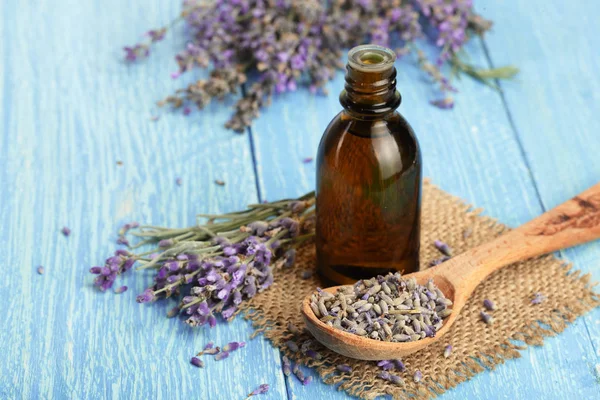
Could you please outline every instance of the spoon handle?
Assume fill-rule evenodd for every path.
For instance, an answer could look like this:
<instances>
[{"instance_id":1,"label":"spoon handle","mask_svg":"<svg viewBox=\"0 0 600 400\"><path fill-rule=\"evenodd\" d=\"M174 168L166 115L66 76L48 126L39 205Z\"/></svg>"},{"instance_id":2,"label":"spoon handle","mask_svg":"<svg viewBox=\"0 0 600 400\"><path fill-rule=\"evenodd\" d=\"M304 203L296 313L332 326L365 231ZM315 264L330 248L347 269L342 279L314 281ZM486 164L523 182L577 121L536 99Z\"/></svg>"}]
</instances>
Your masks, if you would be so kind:
<instances>
[{"instance_id":1,"label":"spoon handle","mask_svg":"<svg viewBox=\"0 0 600 400\"><path fill-rule=\"evenodd\" d=\"M468 293L491 273L507 265L590 241L600 238L600 182L575 197L525 224L505 234L490 242L470 250L453 259L447 268L440 268L440 272L455 283L460 283Z\"/></svg>"}]
</instances>

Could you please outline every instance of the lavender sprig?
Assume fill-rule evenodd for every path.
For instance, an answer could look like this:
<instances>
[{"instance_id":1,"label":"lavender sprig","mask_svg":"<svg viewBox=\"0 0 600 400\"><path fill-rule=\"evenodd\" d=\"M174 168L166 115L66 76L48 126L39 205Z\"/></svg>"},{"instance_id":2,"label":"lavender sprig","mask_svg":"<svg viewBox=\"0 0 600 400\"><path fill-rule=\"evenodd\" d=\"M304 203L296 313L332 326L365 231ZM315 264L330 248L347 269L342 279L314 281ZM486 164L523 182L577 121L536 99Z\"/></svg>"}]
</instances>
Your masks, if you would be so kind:
<instances>
[{"instance_id":1,"label":"lavender sprig","mask_svg":"<svg viewBox=\"0 0 600 400\"><path fill-rule=\"evenodd\" d=\"M507 78L513 76L516 69L510 67L482 70L462 61L458 55L473 35L483 35L491 26L491 22L474 13L471 0L416 0L408 2L393 0L349 0L325 2L314 0L298 0L267 2L257 0L204 2L200 0L184 0L183 10L170 26L148 31L143 42L124 48L126 62L132 62L147 58L153 45L161 41L173 24L184 20L189 35L186 46L174 56L179 69L170 76L175 79L194 69L210 69L209 77L195 82L179 90L158 104L181 109L186 116L192 107L205 108L212 100L224 100L237 92L239 87L253 76L253 81L235 107L235 112L225 126L242 133L260 113L260 109L269 105L274 95L294 91L300 86L304 86L314 93L327 93L325 86L344 65L340 60L343 50L368 41L387 47L395 46L399 58L416 51L419 64L443 94L454 92L454 88L440 70L447 63L458 73L464 73L493 87L495 78ZM431 60L414 46L416 39L428 39L438 54ZM454 103L450 97L444 96L444 100L431 102L443 108L451 108Z\"/></svg>"},{"instance_id":2,"label":"lavender sprig","mask_svg":"<svg viewBox=\"0 0 600 400\"><path fill-rule=\"evenodd\" d=\"M262 384L250 393L248 394L247 399L251 397L256 395L263 394L267 393L269 389L270 388L268 384Z\"/></svg>"},{"instance_id":3,"label":"lavender sprig","mask_svg":"<svg viewBox=\"0 0 600 400\"><path fill-rule=\"evenodd\" d=\"M269 288L273 282L274 259L283 261L283 254L313 235L311 221L314 216L314 192L296 199L283 200L269 203L250 205L248 210L218 215L199 215L198 225L189 228L177 229L127 224L119 233L140 239L131 249L150 244L156 245L154 249L136 254L125 250L117 250L114 255L106 260L104 266L91 267L90 272L97 275L94 283L102 292L112 287L117 277L132 268L135 263L139 264L138 269L148 269L154 271L154 283L136 298L139 303L147 303L175 295L181 295L180 304L169 312L168 316L172 317L179 313L187 316L186 321L190 326L215 325L219 315L225 320L231 320L242 302ZM244 344L231 342L225 352L233 351Z\"/></svg>"}]
</instances>

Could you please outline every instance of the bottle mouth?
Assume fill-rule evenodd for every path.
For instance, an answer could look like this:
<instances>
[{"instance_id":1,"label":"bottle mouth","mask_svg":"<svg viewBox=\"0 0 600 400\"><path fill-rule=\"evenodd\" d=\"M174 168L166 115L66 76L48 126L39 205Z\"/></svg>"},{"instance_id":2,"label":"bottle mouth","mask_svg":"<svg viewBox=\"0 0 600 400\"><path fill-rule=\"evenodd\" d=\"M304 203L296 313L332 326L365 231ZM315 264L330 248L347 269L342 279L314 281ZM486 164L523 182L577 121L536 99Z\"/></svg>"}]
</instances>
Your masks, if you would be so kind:
<instances>
[{"instance_id":1,"label":"bottle mouth","mask_svg":"<svg viewBox=\"0 0 600 400\"><path fill-rule=\"evenodd\" d=\"M350 50L348 54L348 64L354 69L367 72L380 72L388 70L392 67L396 59L396 54L390 49L385 47L372 44L368 44L355 47Z\"/></svg>"}]
</instances>

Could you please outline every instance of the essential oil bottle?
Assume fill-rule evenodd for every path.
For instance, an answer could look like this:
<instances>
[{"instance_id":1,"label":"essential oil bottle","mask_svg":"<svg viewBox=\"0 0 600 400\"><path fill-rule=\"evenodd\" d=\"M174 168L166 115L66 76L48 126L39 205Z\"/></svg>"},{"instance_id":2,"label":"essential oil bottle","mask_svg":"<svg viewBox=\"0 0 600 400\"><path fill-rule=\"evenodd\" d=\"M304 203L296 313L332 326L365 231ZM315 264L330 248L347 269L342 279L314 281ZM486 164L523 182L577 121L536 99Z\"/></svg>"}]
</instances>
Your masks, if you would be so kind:
<instances>
[{"instance_id":1,"label":"essential oil bottle","mask_svg":"<svg viewBox=\"0 0 600 400\"><path fill-rule=\"evenodd\" d=\"M316 242L318 270L329 281L340 284L353 283L358 280L394 271L405 273L417 271L419 264L422 163L418 142L410 125L396 110L402 101L396 86L395 52L377 45L361 45L349 51L345 87L339 97L344 110L335 116L325 131L320 143L317 157Z\"/></svg>"}]
</instances>

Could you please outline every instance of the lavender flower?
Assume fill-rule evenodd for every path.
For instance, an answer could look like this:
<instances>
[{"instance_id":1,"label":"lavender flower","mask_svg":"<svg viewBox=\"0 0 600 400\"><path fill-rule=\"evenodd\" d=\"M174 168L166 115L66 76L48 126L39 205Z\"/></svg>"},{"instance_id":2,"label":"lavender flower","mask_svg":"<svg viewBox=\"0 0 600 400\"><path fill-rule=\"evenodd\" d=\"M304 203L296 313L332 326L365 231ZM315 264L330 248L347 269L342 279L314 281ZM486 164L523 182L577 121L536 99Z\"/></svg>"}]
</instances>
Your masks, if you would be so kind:
<instances>
[{"instance_id":1,"label":"lavender flower","mask_svg":"<svg viewBox=\"0 0 600 400\"><path fill-rule=\"evenodd\" d=\"M256 395L263 394L267 393L269 389L269 385L267 384L262 384L250 393L248 394L248 398Z\"/></svg>"},{"instance_id":2,"label":"lavender flower","mask_svg":"<svg viewBox=\"0 0 600 400\"><path fill-rule=\"evenodd\" d=\"M65 226L61 229L61 233L66 237L70 236L71 232L71 229Z\"/></svg>"},{"instance_id":3,"label":"lavender flower","mask_svg":"<svg viewBox=\"0 0 600 400\"><path fill-rule=\"evenodd\" d=\"M204 368L204 362L200 359L197 357L192 357L190 361L191 364L199 368Z\"/></svg>"},{"instance_id":4,"label":"lavender flower","mask_svg":"<svg viewBox=\"0 0 600 400\"><path fill-rule=\"evenodd\" d=\"M415 41L424 37L424 31L431 32L427 38L440 49L440 55L435 63L423 63L419 55L419 64L439 85L442 92L452 89L447 79L440 73L439 65L451 63L457 70L488 82L495 78L507 77L496 69L482 72L463 69L464 63L457 62L458 54L473 33L482 35L492 24L473 12L472 0L455 0L448 2L437 0L415 0L410 2L353 0L326 2L298 0L281 1L274 3L252 0L206 3L199 0L186 0L177 21L184 21L192 37L175 57L179 70L171 74L174 79L191 70L212 68L208 78L199 80L177 91L159 104L185 109L184 115L193 107L204 108L213 100L224 100L237 92L242 84L252 77L252 82L236 105L234 114L225 126L242 133L259 114L261 108L269 104L275 94L294 91L301 85L308 87L312 93L327 94L326 84L343 65L340 59L343 50L368 41L388 47L393 43L398 45L397 54L401 57L413 51ZM152 46L164 38L167 28L147 31L143 42L124 48L126 61L133 62L147 57Z\"/></svg>"},{"instance_id":5,"label":"lavender flower","mask_svg":"<svg viewBox=\"0 0 600 400\"><path fill-rule=\"evenodd\" d=\"M250 206L250 210L214 216L200 216L209 220L205 225L198 224L186 229L140 227L138 223L127 224L120 229L122 236L129 235L131 229L140 228L133 234L142 240L131 248L153 242L158 248L136 255L124 250L118 250L101 265L90 268L90 273L96 275L94 283L102 292L112 287L117 277L130 269L137 262L141 263L139 269L151 269L155 272L153 284L136 297L138 303L148 303L175 295L181 295L181 303L167 314L171 317L181 313L186 315L185 322L191 326L215 326L219 315L226 321L232 320L242 302L269 288L274 280L272 261L276 258L279 266L282 262L281 255L297 244L294 239L302 233L306 238L308 228L300 223L305 218L314 214L314 192L297 199L278 201L272 209L261 204ZM232 342L224 348L226 354L243 346L243 343ZM296 208L292 218L287 216L292 206Z\"/></svg>"},{"instance_id":6,"label":"lavender flower","mask_svg":"<svg viewBox=\"0 0 600 400\"><path fill-rule=\"evenodd\" d=\"M483 306L489 311L493 311L496 310L496 306L495 305L491 300L487 299L486 298L483 302Z\"/></svg>"},{"instance_id":7,"label":"lavender flower","mask_svg":"<svg viewBox=\"0 0 600 400\"><path fill-rule=\"evenodd\" d=\"M214 359L217 361L219 361L228 358L230 353L226 352L227 351L222 351L215 355Z\"/></svg>"}]
</instances>

